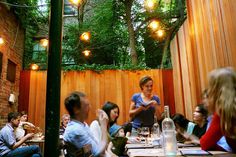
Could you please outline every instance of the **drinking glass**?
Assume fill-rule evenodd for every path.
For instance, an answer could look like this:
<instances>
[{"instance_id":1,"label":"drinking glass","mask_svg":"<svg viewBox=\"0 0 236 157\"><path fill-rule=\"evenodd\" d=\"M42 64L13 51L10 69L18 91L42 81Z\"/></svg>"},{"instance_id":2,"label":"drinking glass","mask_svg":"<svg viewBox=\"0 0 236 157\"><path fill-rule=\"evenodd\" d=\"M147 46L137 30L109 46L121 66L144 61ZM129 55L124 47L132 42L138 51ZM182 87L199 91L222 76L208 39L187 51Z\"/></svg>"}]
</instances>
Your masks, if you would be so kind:
<instances>
[{"instance_id":1,"label":"drinking glass","mask_svg":"<svg viewBox=\"0 0 236 157\"><path fill-rule=\"evenodd\" d=\"M158 146L160 146L160 129L159 125L155 125L155 123L152 128L152 141L153 145Z\"/></svg>"},{"instance_id":2,"label":"drinking glass","mask_svg":"<svg viewBox=\"0 0 236 157\"><path fill-rule=\"evenodd\" d=\"M145 144L148 144L148 138L150 133L149 128L150 127L142 127L142 131L141 129L142 135L145 139Z\"/></svg>"}]
</instances>

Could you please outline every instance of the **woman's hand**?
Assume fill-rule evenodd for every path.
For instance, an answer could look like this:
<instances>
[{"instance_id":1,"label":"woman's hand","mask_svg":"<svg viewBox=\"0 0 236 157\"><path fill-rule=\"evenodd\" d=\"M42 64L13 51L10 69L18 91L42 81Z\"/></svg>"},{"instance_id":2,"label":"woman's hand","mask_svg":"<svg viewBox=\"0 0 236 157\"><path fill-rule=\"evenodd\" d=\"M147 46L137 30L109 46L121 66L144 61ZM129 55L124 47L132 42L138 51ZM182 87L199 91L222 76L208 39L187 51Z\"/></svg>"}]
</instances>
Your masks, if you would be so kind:
<instances>
[{"instance_id":1,"label":"woman's hand","mask_svg":"<svg viewBox=\"0 0 236 157\"><path fill-rule=\"evenodd\" d=\"M108 124L108 120L109 122L108 118L109 119L106 113L102 110L98 110L98 119L101 126L105 126L105 128Z\"/></svg>"},{"instance_id":2,"label":"woman's hand","mask_svg":"<svg viewBox=\"0 0 236 157\"><path fill-rule=\"evenodd\" d=\"M154 107L155 105L159 105L158 104L156 100L151 100L149 103L150 105Z\"/></svg>"}]
</instances>

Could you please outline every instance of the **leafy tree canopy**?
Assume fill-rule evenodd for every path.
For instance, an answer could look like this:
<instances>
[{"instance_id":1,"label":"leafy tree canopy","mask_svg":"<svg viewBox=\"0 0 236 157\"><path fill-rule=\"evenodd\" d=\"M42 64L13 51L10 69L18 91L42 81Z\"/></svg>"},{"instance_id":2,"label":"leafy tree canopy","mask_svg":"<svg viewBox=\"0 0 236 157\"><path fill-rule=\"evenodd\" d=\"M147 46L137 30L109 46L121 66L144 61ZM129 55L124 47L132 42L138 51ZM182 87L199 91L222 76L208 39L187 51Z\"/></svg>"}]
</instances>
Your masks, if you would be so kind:
<instances>
[{"instance_id":1,"label":"leafy tree canopy","mask_svg":"<svg viewBox=\"0 0 236 157\"><path fill-rule=\"evenodd\" d=\"M82 69L81 65L90 69L93 67L97 67L97 69L115 69L113 68L126 69L129 67L156 68L171 68L170 51L169 47L171 39L172 39L186 18L186 11L185 0L156 0L158 6L150 12L144 8L144 0L83 0L79 7L71 5L69 1L65 0L66 10L68 13L68 8L77 11L73 12L73 16L70 15L71 20L65 20L69 17L64 16L63 37L63 49L62 66L66 69ZM47 57L46 49L41 53L39 58L35 59L32 54L33 47L36 43L33 37L40 31L39 26L47 24L49 6L47 1L45 1L43 6L47 8L46 11L42 11L41 5L35 0L9 0L6 2L16 5L32 6L30 7L12 7L21 20L23 25L26 29L25 54L24 58L25 62L24 67L27 68L30 64L35 62L43 65L46 69L46 55ZM148 26L152 20L159 20L160 27L165 33L164 37L157 37L156 31L150 30ZM90 32L92 38L87 42L80 41L80 35L84 32ZM87 57L82 53L85 50L91 50L91 55Z\"/></svg>"}]
</instances>

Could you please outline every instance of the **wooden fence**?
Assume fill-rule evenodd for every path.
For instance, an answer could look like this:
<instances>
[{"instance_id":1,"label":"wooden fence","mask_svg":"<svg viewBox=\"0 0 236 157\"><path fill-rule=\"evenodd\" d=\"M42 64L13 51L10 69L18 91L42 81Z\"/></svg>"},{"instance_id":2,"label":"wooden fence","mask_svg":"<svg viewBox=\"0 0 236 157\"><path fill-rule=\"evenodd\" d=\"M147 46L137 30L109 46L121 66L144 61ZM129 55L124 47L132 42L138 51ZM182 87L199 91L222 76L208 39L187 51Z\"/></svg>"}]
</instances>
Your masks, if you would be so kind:
<instances>
[{"instance_id":1,"label":"wooden fence","mask_svg":"<svg viewBox=\"0 0 236 157\"><path fill-rule=\"evenodd\" d=\"M236 67L236 22L234 18L236 15L236 5L235 0L187 0L187 11L188 17L183 26L182 26L171 44L171 52L173 67L173 75L175 95L175 102L178 107L175 112L177 112L186 114L188 118L192 119L192 112L196 104L201 102L201 93L207 86L207 74L213 69L218 67L231 66Z\"/></svg>"},{"instance_id":2,"label":"wooden fence","mask_svg":"<svg viewBox=\"0 0 236 157\"><path fill-rule=\"evenodd\" d=\"M110 101L118 104L120 111L120 115L118 121L119 125L129 120L128 114L130 105L131 96L136 92L140 92L139 85L139 80L142 76L147 75L151 76L154 81L154 87L153 91L160 97L161 101L161 106L159 109L162 113L164 104L170 105L171 109L174 114L175 110L175 106L174 99L172 74L172 70L149 70L130 72L132 71L111 70L107 70L100 73L90 71L86 71L82 72L76 71L61 72L61 96L60 101L61 115L66 113L64 105L64 100L67 95L73 91L81 91L85 93L88 97L91 103L91 107L88 122L89 123L96 118L96 110L100 108L106 101ZM46 71L22 71L21 76L21 81L19 101L19 110L24 110L28 111L29 115L29 121L33 122L35 125L39 126L44 129L45 127L45 115L46 93ZM30 81L23 81L28 80Z\"/></svg>"}]
</instances>

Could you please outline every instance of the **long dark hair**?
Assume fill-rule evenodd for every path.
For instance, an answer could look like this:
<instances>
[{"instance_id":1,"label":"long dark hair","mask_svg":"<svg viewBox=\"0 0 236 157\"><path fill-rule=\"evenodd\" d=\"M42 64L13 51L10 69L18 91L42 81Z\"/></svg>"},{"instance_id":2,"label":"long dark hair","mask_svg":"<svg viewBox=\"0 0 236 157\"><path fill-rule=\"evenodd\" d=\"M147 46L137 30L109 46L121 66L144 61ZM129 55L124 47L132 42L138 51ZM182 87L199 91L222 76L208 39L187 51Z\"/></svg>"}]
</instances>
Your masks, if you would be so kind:
<instances>
[{"instance_id":1,"label":"long dark hair","mask_svg":"<svg viewBox=\"0 0 236 157\"><path fill-rule=\"evenodd\" d=\"M186 130L187 130L188 125L189 121L189 120L185 118L182 114L176 113L172 118L173 121L175 121L173 122L177 124L182 128Z\"/></svg>"},{"instance_id":2,"label":"long dark hair","mask_svg":"<svg viewBox=\"0 0 236 157\"><path fill-rule=\"evenodd\" d=\"M116 123L119 116L119 108L117 104L113 103L108 101L109 102L107 102L103 105L102 110L104 110L108 116L110 122L109 123L110 127L111 126L115 123ZM110 114L111 110L115 109L116 107L118 110L118 117L113 121L110 120Z\"/></svg>"}]
</instances>

